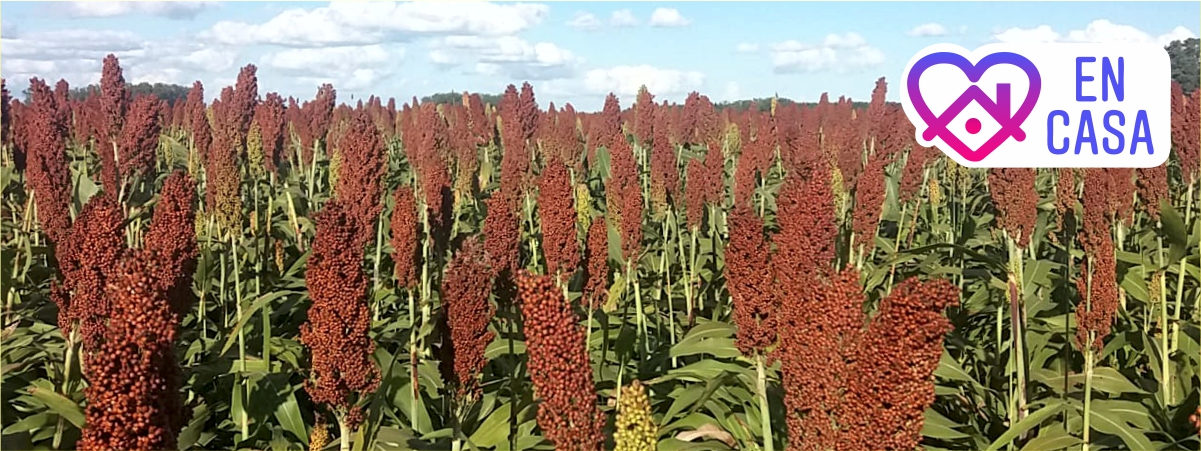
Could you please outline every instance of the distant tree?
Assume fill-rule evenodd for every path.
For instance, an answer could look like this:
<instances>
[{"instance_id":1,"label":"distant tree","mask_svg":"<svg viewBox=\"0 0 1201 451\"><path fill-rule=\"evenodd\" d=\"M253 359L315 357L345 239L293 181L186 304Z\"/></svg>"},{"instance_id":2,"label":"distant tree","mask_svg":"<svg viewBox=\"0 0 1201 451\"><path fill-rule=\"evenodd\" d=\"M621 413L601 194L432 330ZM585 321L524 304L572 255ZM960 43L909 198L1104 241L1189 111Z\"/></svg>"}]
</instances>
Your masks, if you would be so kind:
<instances>
[{"instance_id":1,"label":"distant tree","mask_svg":"<svg viewBox=\"0 0 1201 451\"><path fill-rule=\"evenodd\" d=\"M462 92L449 91L444 93L438 93L422 97L420 102L424 103L428 102L438 104L457 104L462 102ZM482 101L486 104L496 105L500 100L501 94L487 94L479 93Z\"/></svg>"},{"instance_id":2,"label":"distant tree","mask_svg":"<svg viewBox=\"0 0 1201 451\"><path fill-rule=\"evenodd\" d=\"M1185 94L1189 94L1198 87L1201 77L1201 39L1195 38L1173 41L1165 47L1169 55L1171 61L1172 79L1180 84Z\"/></svg>"},{"instance_id":3,"label":"distant tree","mask_svg":"<svg viewBox=\"0 0 1201 451\"><path fill-rule=\"evenodd\" d=\"M172 84L155 83L153 84L143 82L142 83L126 85L133 98L141 95L148 94L154 95L161 100L164 100L173 106L175 101L186 98L191 87ZM92 94L93 89L100 89L95 85L88 85L90 86L79 88L73 88L69 94L70 98L78 100L85 99Z\"/></svg>"}]
</instances>

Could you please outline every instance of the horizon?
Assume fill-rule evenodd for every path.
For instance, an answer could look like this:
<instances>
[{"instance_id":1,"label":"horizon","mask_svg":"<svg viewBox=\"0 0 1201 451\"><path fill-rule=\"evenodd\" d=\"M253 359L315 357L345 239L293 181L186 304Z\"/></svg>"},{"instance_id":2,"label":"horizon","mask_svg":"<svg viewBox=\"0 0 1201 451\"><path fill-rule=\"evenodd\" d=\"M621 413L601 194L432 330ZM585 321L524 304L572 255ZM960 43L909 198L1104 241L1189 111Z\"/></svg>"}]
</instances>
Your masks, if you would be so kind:
<instances>
[{"instance_id":1,"label":"horizon","mask_svg":"<svg viewBox=\"0 0 1201 451\"><path fill-rule=\"evenodd\" d=\"M81 2L23 2L8 5L0 30L4 52L0 70L9 80L65 79L75 88L97 83L103 57L111 52L120 58L127 81L189 85L196 79L205 84L207 101L233 82L239 69L249 63L257 66L260 90L308 100L321 83L333 83L341 102L374 96L404 102L446 92L502 93L507 85L532 84L540 107L570 103L580 111L598 111L611 91L628 107L639 87L645 85L658 101L681 103L688 93L696 90L716 103L781 97L801 103L816 102L822 93L867 102L879 76L894 86L911 54L939 41L971 48L994 42L1167 42L1198 37L1201 3L1088 2L1054 3L940 3L894 2L869 4L877 14L862 14L855 3L762 3L751 7L734 4L674 3L664 6L641 3L329 3L278 2L256 3L183 2L91 3ZM899 101L897 89L889 89L888 101Z\"/></svg>"}]
</instances>

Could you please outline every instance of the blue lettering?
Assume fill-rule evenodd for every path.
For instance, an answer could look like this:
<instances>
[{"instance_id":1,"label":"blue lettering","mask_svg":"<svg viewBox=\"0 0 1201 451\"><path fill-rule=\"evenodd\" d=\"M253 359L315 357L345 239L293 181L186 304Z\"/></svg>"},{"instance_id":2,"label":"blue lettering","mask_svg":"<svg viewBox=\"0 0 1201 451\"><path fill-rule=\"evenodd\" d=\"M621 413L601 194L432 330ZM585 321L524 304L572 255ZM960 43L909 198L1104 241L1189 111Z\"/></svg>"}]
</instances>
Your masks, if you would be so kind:
<instances>
[{"instance_id":1,"label":"blue lettering","mask_svg":"<svg viewBox=\"0 0 1201 451\"><path fill-rule=\"evenodd\" d=\"M1111 60L1107 57L1102 57L1102 101L1109 101L1109 88L1112 83L1115 98L1119 102L1124 101L1124 57L1118 57L1118 68L1115 74Z\"/></svg>"},{"instance_id":2,"label":"blue lettering","mask_svg":"<svg viewBox=\"0 0 1201 451\"><path fill-rule=\"evenodd\" d=\"M1124 136L1121 131L1113 127L1110 120L1116 116L1119 126L1124 126L1125 121L1122 112L1118 110L1112 110L1105 113L1104 118L1104 128L1111 134L1116 137L1116 148L1110 146L1110 138L1107 137L1103 139L1103 143L1106 153L1113 155L1119 154L1123 151L1124 143Z\"/></svg>"},{"instance_id":3,"label":"blue lettering","mask_svg":"<svg viewBox=\"0 0 1201 451\"><path fill-rule=\"evenodd\" d=\"M1097 146L1091 113L1089 110L1082 111L1080 124L1078 128L1078 134L1075 149L1075 154L1079 156L1084 143L1089 143L1092 149L1094 155L1098 154Z\"/></svg>"},{"instance_id":4,"label":"blue lettering","mask_svg":"<svg viewBox=\"0 0 1201 451\"><path fill-rule=\"evenodd\" d=\"M1077 102L1092 102L1096 101L1096 96L1083 96L1082 91L1083 82L1093 81L1094 77L1090 76L1086 76L1082 74L1083 67L1083 63L1096 61L1096 57L1076 57L1076 88L1075 93Z\"/></svg>"},{"instance_id":5,"label":"blue lettering","mask_svg":"<svg viewBox=\"0 0 1201 451\"><path fill-rule=\"evenodd\" d=\"M1134 129L1134 136L1132 139L1130 154L1136 154L1139 142L1146 144L1149 155L1154 155L1154 150L1149 131L1149 124L1146 110L1139 110L1136 114Z\"/></svg>"},{"instance_id":6,"label":"blue lettering","mask_svg":"<svg viewBox=\"0 0 1201 451\"><path fill-rule=\"evenodd\" d=\"M1047 124L1047 145L1048 149L1052 154L1061 155L1067 152L1070 145L1070 141L1066 136L1062 140L1062 147L1056 147L1054 144L1054 118L1059 117L1064 126L1069 125L1069 117L1066 111L1060 110L1054 110L1048 115Z\"/></svg>"}]
</instances>

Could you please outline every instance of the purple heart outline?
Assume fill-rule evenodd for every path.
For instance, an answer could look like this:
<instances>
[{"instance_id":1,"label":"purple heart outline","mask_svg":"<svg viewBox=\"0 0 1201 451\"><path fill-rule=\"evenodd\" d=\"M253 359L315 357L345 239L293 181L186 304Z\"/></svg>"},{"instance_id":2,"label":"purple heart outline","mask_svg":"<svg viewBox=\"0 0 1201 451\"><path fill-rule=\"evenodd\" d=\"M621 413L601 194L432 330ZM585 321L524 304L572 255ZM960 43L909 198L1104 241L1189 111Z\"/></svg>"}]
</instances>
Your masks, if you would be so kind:
<instances>
[{"instance_id":1,"label":"purple heart outline","mask_svg":"<svg viewBox=\"0 0 1201 451\"><path fill-rule=\"evenodd\" d=\"M950 52L936 52L922 57L911 67L906 81L908 93L912 106L928 127L921 135L927 142L936 137L942 137L944 142L968 161L979 162L989 155L1007 139L1012 136L1018 141L1024 140L1026 134L1020 127L1033 110L1041 91L1041 77L1033 63L1022 55L1010 52L997 52L986 56L974 65L965 56ZM950 64L961 70L973 84L940 115L935 115L926 103L920 92L919 80L924 71L938 64ZM973 151L954 134L947 129L947 125L973 101L977 101L1002 128L977 150ZM982 89L974 85L990 67L1006 63L1022 69L1029 79L1029 86L1026 97L1014 115L1010 117L1010 93L1008 84L998 84L997 101L993 102Z\"/></svg>"}]
</instances>

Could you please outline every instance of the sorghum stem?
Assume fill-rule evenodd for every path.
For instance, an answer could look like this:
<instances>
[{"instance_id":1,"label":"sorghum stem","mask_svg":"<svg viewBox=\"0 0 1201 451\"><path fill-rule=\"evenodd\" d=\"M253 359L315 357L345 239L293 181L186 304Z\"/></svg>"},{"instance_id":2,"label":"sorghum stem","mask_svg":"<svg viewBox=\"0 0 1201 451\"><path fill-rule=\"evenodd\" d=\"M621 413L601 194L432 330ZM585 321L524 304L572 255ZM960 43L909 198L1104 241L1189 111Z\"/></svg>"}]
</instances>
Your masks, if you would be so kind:
<instances>
[{"instance_id":1,"label":"sorghum stem","mask_svg":"<svg viewBox=\"0 0 1201 451\"><path fill-rule=\"evenodd\" d=\"M771 427L771 414L766 389L766 380L765 357L759 354L756 358L757 384L757 394L760 406L761 426L761 432L765 451L774 451L774 446Z\"/></svg>"}]
</instances>

